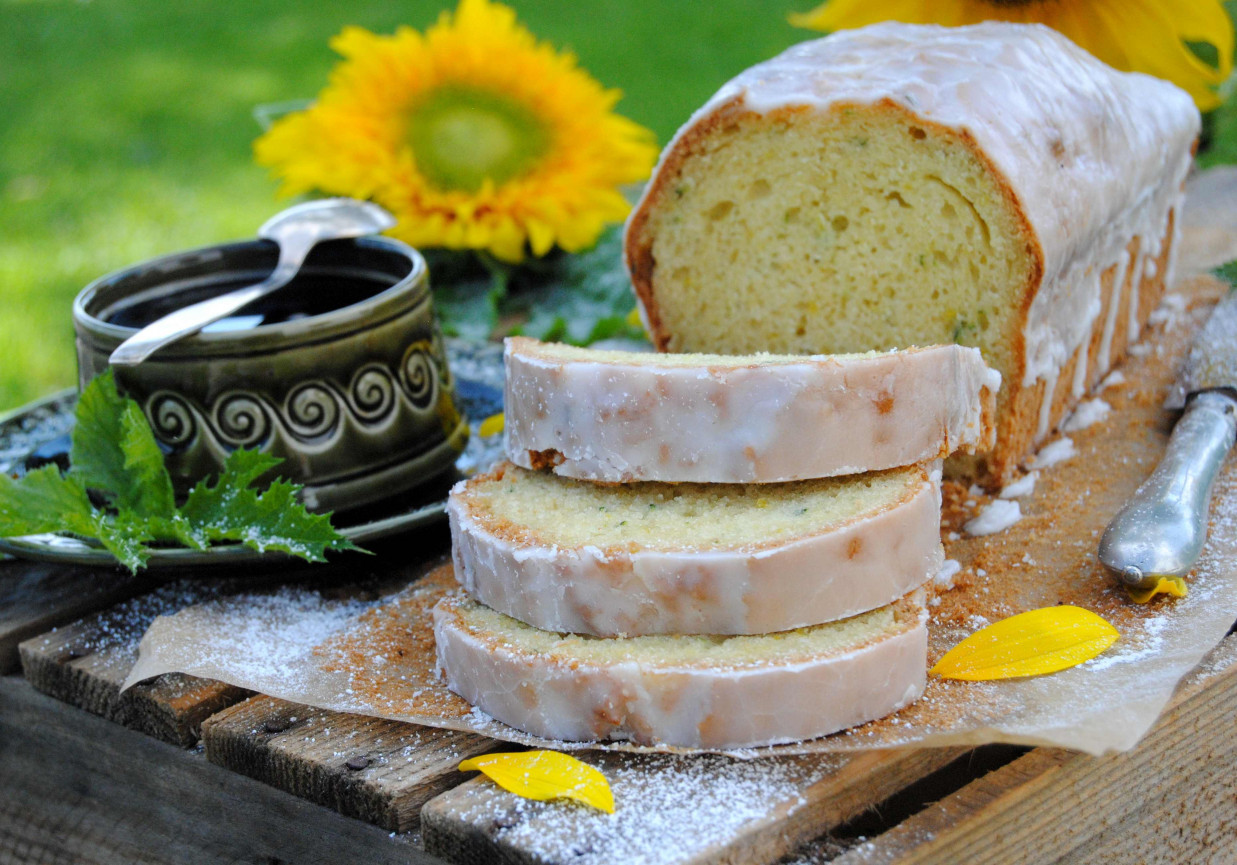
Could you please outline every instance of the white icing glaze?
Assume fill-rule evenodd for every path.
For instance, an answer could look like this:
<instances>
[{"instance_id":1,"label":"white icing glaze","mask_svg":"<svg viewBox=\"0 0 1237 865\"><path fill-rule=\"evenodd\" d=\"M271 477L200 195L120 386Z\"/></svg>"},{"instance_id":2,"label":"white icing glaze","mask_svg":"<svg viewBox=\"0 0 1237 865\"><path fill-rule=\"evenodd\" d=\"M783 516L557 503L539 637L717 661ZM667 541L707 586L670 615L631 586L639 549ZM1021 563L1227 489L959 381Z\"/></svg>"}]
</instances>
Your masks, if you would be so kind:
<instances>
[{"instance_id":1,"label":"white icing glaze","mask_svg":"<svg viewBox=\"0 0 1237 865\"><path fill-rule=\"evenodd\" d=\"M940 487L924 474L919 485L902 501L822 533L789 538L782 542L712 551L637 549L566 548L526 539L510 540L487 529L469 510L466 499L467 481L456 485L447 506L457 580L472 596L494 609L541 629L606 636L678 633L752 634L781 631L845 618L889 603L923 584L940 569L944 556L940 538Z\"/></svg>"},{"instance_id":2,"label":"white icing glaze","mask_svg":"<svg viewBox=\"0 0 1237 865\"><path fill-rule=\"evenodd\" d=\"M1077 451L1071 438L1064 436L1043 447L1031 460L1029 466L1033 469L1042 469L1047 468L1069 459L1076 455Z\"/></svg>"},{"instance_id":3,"label":"white icing glaze","mask_svg":"<svg viewBox=\"0 0 1237 865\"><path fill-rule=\"evenodd\" d=\"M940 570L933 578L933 582L936 587L941 590L948 590L954 588L954 578L961 570L961 564L957 560L951 559L946 559L943 564Z\"/></svg>"},{"instance_id":4,"label":"white icing glaze","mask_svg":"<svg viewBox=\"0 0 1237 865\"><path fill-rule=\"evenodd\" d=\"M1020 498L1032 494L1039 475L1039 471L1032 471L1017 480L1005 486L999 493L999 498L1006 499Z\"/></svg>"},{"instance_id":5,"label":"white icing glaze","mask_svg":"<svg viewBox=\"0 0 1237 865\"><path fill-rule=\"evenodd\" d=\"M725 362L667 366L644 354L619 361L578 349L570 360L547 354L537 341L517 337L506 342L505 445L511 462L532 469L536 452L556 451L555 473L573 478L619 482L636 481L769 482L845 475L915 464L960 450L979 452L993 445L995 397L1001 376L985 366L977 349L942 346L856 357L812 356L783 361L753 356Z\"/></svg>"},{"instance_id":6,"label":"white icing glaze","mask_svg":"<svg viewBox=\"0 0 1237 865\"><path fill-rule=\"evenodd\" d=\"M1111 350L1116 331L1116 325L1122 296L1131 258L1128 248L1123 248L1118 257L1113 275L1112 291L1102 333L1096 364L1100 370L1108 369L1111 365Z\"/></svg>"},{"instance_id":7,"label":"white icing glaze","mask_svg":"<svg viewBox=\"0 0 1237 865\"><path fill-rule=\"evenodd\" d=\"M434 609L434 628L439 666L445 673L449 688L492 717L531 734L558 741L622 740L700 748L752 747L815 738L886 715L908 705L922 694L926 678L927 628L922 596L915 598L919 618L887 636L858 647L792 663L781 662L749 667L672 666L625 656L610 662L576 662L519 651L499 634L476 633L463 622L449 598Z\"/></svg>"},{"instance_id":8,"label":"white icing glaze","mask_svg":"<svg viewBox=\"0 0 1237 865\"><path fill-rule=\"evenodd\" d=\"M1111 411L1111 407L1105 400L1097 398L1080 402L1074 411L1060 427L1067 432L1077 432L1105 419Z\"/></svg>"},{"instance_id":9,"label":"white icing glaze","mask_svg":"<svg viewBox=\"0 0 1237 865\"><path fill-rule=\"evenodd\" d=\"M823 110L840 103L869 104L889 100L936 124L969 133L1011 190L1028 221L1043 258L1043 278L1034 291L1025 326L1024 387L1043 380L1047 385L1036 441L1049 433L1051 397L1061 370L1089 336L1101 309L1100 273L1121 261L1131 237L1140 238L1139 260L1133 263L1128 342L1138 339L1138 288L1155 268L1170 211L1179 211L1200 119L1189 95L1170 83L1141 74L1116 72L1046 26L990 22L960 28L884 23L804 43L747 70L727 84L693 115L662 154L662 165L688 129L717 110L768 112L797 105ZM650 183L635 213L640 213L656 183Z\"/></svg>"},{"instance_id":10,"label":"white icing glaze","mask_svg":"<svg viewBox=\"0 0 1237 865\"><path fill-rule=\"evenodd\" d=\"M1019 521L1022 517L1020 505L1017 501L1002 499L995 499L986 505L977 516L965 524L964 531L970 536L983 536L993 534L1005 530Z\"/></svg>"}]
</instances>

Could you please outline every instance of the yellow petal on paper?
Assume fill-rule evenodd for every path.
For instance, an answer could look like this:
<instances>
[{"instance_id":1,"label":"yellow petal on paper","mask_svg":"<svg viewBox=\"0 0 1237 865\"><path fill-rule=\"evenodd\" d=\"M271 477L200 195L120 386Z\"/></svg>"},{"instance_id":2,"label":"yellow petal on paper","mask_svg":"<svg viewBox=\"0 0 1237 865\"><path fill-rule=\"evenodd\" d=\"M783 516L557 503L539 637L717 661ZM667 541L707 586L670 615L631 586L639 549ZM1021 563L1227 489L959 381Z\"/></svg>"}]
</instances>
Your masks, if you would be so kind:
<instances>
[{"instance_id":1,"label":"yellow petal on paper","mask_svg":"<svg viewBox=\"0 0 1237 865\"><path fill-rule=\"evenodd\" d=\"M504 789L522 797L538 801L559 798L571 798L609 813L614 813L614 801L611 789L605 777L599 770L569 755L557 751L537 750L524 752L490 754L466 760L459 765L459 771L481 771Z\"/></svg>"},{"instance_id":2,"label":"yellow petal on paper","mask_svg":"<svg viewBox=\"0 0 1237 865\"><path fill-rule=\"evenodd\" d=\"M1180 577L1172 577L1170 578L1160 578L1157 585L1151 589L1143 590L1127 587L1127 592L1132 601L1138 604L1146 604L1157 595L1164 594L1179 598L1186 597L1188 589L1184 579Z\"/></svg>"},{"instance_id":3,"label":"yellow petal on paper","mask_svg":"<svg viewBox=\"0 0 1237 865\"><path fill-rule=\"evenodd\" d=\"M500 412L484 419L480 424L478 430L478 434L483 438L488 438L503 432L505 427L505 414Z\"/></svg>"},{"instance_id":4,"label":"yellow petal on paper","mask_svg":"<svg viewBox=\"0 0 1237 865\"><path fill-rule=\"evenodd\" d=\"M1062 605L1025 612L994 623L972 634L946 653L929 672L942 677L971 681L1002 679L1047 674L1071 667L1096 657L1118 640L1119 632L1096 613L1078 607Z\"/></svg>"}]
</instances>

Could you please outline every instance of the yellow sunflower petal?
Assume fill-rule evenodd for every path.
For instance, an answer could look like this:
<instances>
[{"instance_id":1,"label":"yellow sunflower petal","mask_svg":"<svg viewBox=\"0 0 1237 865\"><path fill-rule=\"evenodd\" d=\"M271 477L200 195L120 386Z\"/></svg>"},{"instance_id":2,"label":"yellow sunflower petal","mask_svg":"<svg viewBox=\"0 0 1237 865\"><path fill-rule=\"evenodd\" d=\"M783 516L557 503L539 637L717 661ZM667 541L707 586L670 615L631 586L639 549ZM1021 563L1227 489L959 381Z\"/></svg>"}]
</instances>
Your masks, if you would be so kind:
<instances>
[{"instance_id":1,"label":"yellow sunflower petal","mask_svg":"<svg viewBox=\"0 0 1237 865\"><path fill-rule=\"evenodd\" d=\"M582 802L609 813L615 810L613 793L604 775L598 770L574 757L557 751L541 750L523 752L490 754L463 761L458 767L460 771L481 771L506 790L522 797L535 800L567 798Z\"/></svg>"},{"instance_id":2,"label":"yellow sunflower petal","mask_svg":"<svg viewBox=\"0 0 1237 865\"><path fill-rule=\"evenodd\" d=\"M1127 587L1127 592L1132 601L1138 604L1146 604L1155 597L1162 594L1180 598L1186 597L1188 593L1188 588L1183 578L1179 577L1161 578L1154 588L1143 590Z\"/></svg>"},{"instance_id":3,"label":"yellow sunflower petal","mask_svg":"<svg viewBox=\"0 0 1237 865\"><path fill-rule=\"evenodd\" d=\"M883 21L891 20L912 23L933 23L939 20L931 3L924 0L889 0L877 3L870 0L829 0L808 12L791 14L788 19L792 25L814 30L829 31L858 28Z\"/></svg>"},{"instance_id":4,"label":"yellow sunflower petal","mask_svg":"<svg viewBox=\"0 0 1237 865\"><path fill-rule=\"evenodd\" d=\"M575 56L540 42L519 23L512 8L486 0L462 0L455 12L445 12L423 34L404 26L388 37L349 26L330 41L342 59L310 109L281 119L255 143L255 159L281 179L283 195L313 191L375 199L400 219L392 235L415 245L483 249L504 260L518 263L529 249L539 256L557 245L570 251L591 247L607 223L623 220L630 207L617 188L646 179L658 154L652 132L612 112L620 93L604 88L579 67Z\"/></svg>"},{"instance_id":5,"label":"yellow sunflower petal","mask_svg":"<svg viewBox=\"0 0 1237 865\"><path fill-rule=\"evenodd\" d=\"M1055 28L1084 49L1115 68L1143 72L1172 81L1190 93L1201 110L1214 109L1220 102L1214 88L1227 79L1233 68L1234 34L1232 23L1220 0L1091 0L1072 2L1061 0L1028 0L1016 3L991 0L892 0L886 4L865 0L830 0L807 13L791 15L793 25L828 31L858 27L886 20L959 26L992 19L1023 23L1037 22ZM1206 64L1186 45L1186 41L1213 44L1219 56L1218 68Z\"/></svg>"},{"instance_id":6,"label":"yellow sunflower petal","mask_svg":"<svg viewBox=\"0 0 1237 865\"><path fill-rule=\"evenodd\" d=\"M1234 41L1235 37L1233 22L1224 6L1217 0L1192 0L1188 2L1174 2L1170 0L1162 0L1176 25L1178 35L1187 41L1207 43L1216 47L1219 63L1218 76L1221 81L1227 80L1233 69Z\"/></svg>"},{"instance_id":7,"label":"yellow sunflower petal","mask_svg":"<svg viewBox=\"0 0 1237 865\"><path fill-rule=\"evenodd\" d=\"M1002 679L1047 674L1074 666L1101 654L1119 638L1118 632L1099 615L1078 607L1062 605L1029 611L996 622L972 634L945 654L929 672L942 677L972 681Z\"/></svg>"}]
</instances>

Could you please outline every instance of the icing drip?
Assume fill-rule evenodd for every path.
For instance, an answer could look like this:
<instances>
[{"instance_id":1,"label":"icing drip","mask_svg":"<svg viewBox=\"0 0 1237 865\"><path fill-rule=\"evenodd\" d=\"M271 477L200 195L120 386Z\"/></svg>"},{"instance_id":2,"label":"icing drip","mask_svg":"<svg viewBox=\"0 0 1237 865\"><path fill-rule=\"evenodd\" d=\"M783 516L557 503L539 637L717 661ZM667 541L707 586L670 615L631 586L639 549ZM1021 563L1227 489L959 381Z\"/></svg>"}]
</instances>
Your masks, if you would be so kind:
<instances>
[{"instance_id":1,"label":"icing drip","mask_svg":"<svg viewBox=\"0 0 1237 865\"><path fill-rule=\"evenodd\" d=\"M1059 367L1055 367L1048 370L1043 374L1044 390L1040 406L1037 428L1035 439L1037 442L1043 439L1051 429L1051 416L1052 404L1059 373Z\"/></svg>"},{"instance_id":2,"label":"icing drip","mask_svg":"<svg viewBox=\"0 0 1237 865\"><path fill-rule=\"evenodd\" d=\"M1104 370L1111 366L1111 348L1115 333L1121 298L1125 290L1125 283L1131 258L1128 248L1123 248L1118 258L1113 274L1112 289L1096 362L1097 368Z\"/></svg>"}]
</instances>

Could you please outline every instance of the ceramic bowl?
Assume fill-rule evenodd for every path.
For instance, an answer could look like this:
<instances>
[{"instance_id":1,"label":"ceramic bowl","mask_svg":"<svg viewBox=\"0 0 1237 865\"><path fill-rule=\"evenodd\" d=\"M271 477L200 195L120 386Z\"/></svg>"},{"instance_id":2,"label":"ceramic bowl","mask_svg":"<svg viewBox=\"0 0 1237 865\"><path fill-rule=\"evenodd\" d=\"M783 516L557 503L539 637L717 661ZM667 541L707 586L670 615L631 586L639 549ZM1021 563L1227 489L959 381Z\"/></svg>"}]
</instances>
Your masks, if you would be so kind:
<instances>
[{"instance_id":1,"label":"ceramic bowl","mask_svg":"<svg viewBox=\"0 0 1237 865\"><path fill-rule=\"evenodd\" d=\"M298 277L289 285L198 334L166 347L138 366L115 368L119 388L141 404L161 446L177 492L183 495L199 479L217 473L231 450L255 447L284 460L271 474L304 484L304 501L314 511L341 510L368 504L438 479L451 470L468 437L467 423L457 409L439 330L433 315L426 263L416 251L387 237L327 242L314 249ZM177 308L264 279L276 265L277 247L267 240L219 245L165 256L101 278L82 290L73 307L81 385L107 368L109 354L140 327Z\"/></svg>"}]
</instances>

